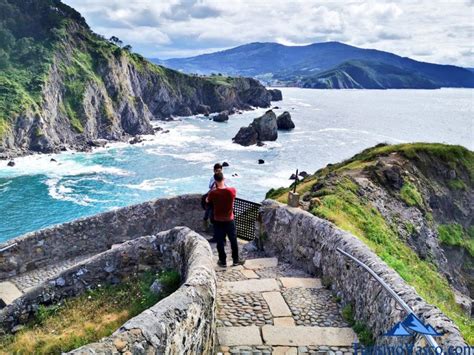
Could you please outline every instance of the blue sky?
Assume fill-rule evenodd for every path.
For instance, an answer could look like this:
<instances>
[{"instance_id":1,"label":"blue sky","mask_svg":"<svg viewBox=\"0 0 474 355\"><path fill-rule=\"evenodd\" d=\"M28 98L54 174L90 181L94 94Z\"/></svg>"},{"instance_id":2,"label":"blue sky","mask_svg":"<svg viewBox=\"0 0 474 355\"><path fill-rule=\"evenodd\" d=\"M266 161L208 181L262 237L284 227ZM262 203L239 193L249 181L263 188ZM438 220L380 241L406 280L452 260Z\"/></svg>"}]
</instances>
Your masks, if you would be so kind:
<instances>
[{"instance_id":1,"label":"blue sky","mask_svg":"<svg viewBox=\"0 0 474 355\"><path fill-rule=\"evenodd\" d=\"M94 31L109 37L113 35L132 45L135 51L149 57L159 58L184 57L225 49L251 42L277 42L289 45L298 45L328 41L339 41L360 47L384 50L423 61L474 67L473 45L474 41L474 0L431 1L427 0L375 1L326 1L308 0L294 1L258 0L63 0L69 5L81 12Z\"/></svg>"}]
</instances>

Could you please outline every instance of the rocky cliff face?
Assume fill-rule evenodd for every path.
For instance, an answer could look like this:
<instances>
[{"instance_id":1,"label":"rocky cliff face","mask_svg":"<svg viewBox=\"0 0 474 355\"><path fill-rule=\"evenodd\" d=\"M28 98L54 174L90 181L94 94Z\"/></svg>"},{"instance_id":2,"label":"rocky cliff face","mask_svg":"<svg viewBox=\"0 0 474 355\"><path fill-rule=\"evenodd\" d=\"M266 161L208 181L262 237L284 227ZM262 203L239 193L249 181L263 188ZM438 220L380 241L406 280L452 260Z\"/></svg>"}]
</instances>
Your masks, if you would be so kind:
<instances>
[{"instance_id":1,"label":"rocky cliff face","mask_svg":"<svg viewBox=\"0 0 474 355\"><path fill-rule=\"evenodd\" d=\"M302 206L317 216L325 218L357 236L373 249L387 264L393 268L424 297L448 314L466 335L472 325L470 318L474 293L474 227L473 223L474 209L474 153L462 147L437 144L420 144L389 146L381 145L367 150L346 161L335 165L331 164L308 177L300 184L298 189L302 195ZM285 202L287 189L271 190L267 196Z\"/></svg>"},{"instance_id":2,"label":"rocky cliff face","mask_svg":"<svg viewBox=\"0 0 474 355\"><path fill-rule=\"evenodd\" d=\"M53 1L47 1L39 6L41 11L29 20L39 22L29 24L32 28L37 25L45 30L45 35L32 42L46 54L36 59L40 67L26 85L20 78L21 70L28 70L25 65L16 64L13 60L5 65L5 74L0 74L0 83L4 84L0 93L0 125L0 156L5 157L37 152L54 152L65 148L86 149L95 139L122 140L132 135L153 133L149 120L196 114L203 105L208 106L211 112L234 109L246 109L252 106L269 107L272 94L254 79L238 78L189 76L148 62L142 57L105 40L91 31L77 12L63 4ZM19 30L12 26L2 30L12 34L11 57L15 54L23 37ZM61 16L60 21L52 23L50 28L44 28L49 11ZM7 0L1 0L14 10L22 11L23 2L12 3ZM13 96L14 107L6 102Z\"/></svg>"}]
</instances>

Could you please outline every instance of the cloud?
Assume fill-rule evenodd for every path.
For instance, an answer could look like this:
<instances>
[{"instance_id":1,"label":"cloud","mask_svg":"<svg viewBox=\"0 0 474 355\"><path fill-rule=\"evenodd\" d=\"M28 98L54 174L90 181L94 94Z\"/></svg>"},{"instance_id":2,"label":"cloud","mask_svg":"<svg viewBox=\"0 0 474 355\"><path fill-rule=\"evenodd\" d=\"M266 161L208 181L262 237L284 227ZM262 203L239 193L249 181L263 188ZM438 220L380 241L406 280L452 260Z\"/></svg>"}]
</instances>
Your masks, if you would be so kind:
<instances>
[{"instance_id":1,"label":"cloud","mask_svg":"<svg viewBox=\"0 0 474 355\"><path fill-rule=\"evenodd\" d=\"M474 67L474 58L471 50L466 54L466 46L472 48L473 31L472 18L474 0L453 0L449 2L439 0L400 0L396 1L372 0L327 1L315 0L268 1L264 0L160 0L62 0L82 13L93 30L106 36L115 35L133 46L134 50L146 56L162 58L196 55L252 42L277 42L288 45L299 45L327 41L341 41L352 45L383 50L416 59Z\"/></svg>"}]
</instances>

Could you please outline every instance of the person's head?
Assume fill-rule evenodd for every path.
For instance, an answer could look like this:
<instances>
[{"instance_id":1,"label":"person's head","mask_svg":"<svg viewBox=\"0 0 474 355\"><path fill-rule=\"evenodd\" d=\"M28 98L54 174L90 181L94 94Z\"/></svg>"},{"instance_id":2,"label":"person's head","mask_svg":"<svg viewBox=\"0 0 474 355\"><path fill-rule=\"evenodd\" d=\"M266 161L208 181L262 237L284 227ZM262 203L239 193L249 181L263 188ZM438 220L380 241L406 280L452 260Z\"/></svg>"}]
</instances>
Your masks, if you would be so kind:
<instances>
[{"instance_id":1,"label":"person's head","mask_svg":"<svg viewBox=\"0 0 474 355\"><path fill-rule=\"evenodd\" d=\"M219 187L220 186L224 183L224 176L222 172L221 171L214 174L214 179Z\"/></svg>"},{"instance_id":2,"label":"person's head","mask_svg":"<svg viewBox=\"0 0 474 355\"><path fill-rule=\"evenodd\" d=\"M220 163L216 163L214 166L214 173L221 172L222 172L222 165Z\"/></svg>"}]
</instances>

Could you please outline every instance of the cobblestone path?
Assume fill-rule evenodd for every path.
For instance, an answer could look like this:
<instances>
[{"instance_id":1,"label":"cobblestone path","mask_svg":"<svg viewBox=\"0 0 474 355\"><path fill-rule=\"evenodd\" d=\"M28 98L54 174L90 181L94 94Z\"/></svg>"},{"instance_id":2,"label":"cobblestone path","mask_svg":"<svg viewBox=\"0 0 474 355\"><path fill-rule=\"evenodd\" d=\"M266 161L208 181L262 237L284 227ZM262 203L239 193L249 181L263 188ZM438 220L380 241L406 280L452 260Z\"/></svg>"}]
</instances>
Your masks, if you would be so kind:
<instances>
[{"instance_id":1,"label":"cobblestone path","mask_svg":"<svg viewBox=\"0 0 474 355\"><path fill-rule=\"evenodd\" d=\"M87 259L93 255L84 255L69 259L59 262L50 264L45 267L30 271L11 278L10 281L16 285L20 291L25 292L30 288L34 287L44 281L54 277L63 271Z\"/></svg>"},{"instance_id":2,"label":"cobblestone path","mask_svg":"<svg viewBox=\"0 0 474 355\"><path fill-rule=\"evenodd\" d=\"M222 268L216 265L216 272L218 280L217 313L217 324L218 346L216 352L223 355L236 354L247 355L280 354L321 354L349 355L353 353L352 344L356 339L356 335L342 317L339 307L330 291L321 286L321 280L274 258L269 258L255 252L243 252L247 262L242 266ZM212 244L216 262L217 257L216 246Z\"/></svg>"}]
</instances>

